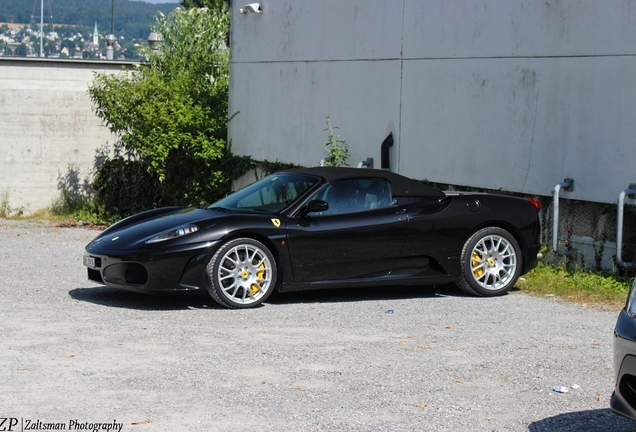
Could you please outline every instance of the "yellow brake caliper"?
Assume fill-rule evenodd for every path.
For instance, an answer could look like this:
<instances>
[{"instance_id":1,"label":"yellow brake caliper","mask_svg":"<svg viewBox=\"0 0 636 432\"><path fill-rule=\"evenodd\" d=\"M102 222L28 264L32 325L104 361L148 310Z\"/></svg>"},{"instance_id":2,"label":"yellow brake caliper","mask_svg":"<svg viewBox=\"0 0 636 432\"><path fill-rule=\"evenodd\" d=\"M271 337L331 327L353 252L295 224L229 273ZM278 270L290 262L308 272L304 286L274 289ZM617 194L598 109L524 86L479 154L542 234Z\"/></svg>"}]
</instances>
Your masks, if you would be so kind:
<instances>
[{"instance_id":1,"label":"yellow brake caliper","mask_svg":"<svg viewBox=\"0 0 636 432\"><path fill-rule=\"evenodd\" d=\"M257 279L258 277L259 282L262 282L264 280L265 270L265 266L263 262L259 267L261 270L256 273ZM255 283L253 283L250 288L251 291L250 295L252 296L256 294L260 289L260 288L259 284Z\"/></svg>"},{"instance_id":2,"label":"yellow brake caliper","mask_svg":"<svg viewBox=\"0 0 636 432\"><path fill-rule=\"evenodd\" d=\"M474 269L480 264L480 262L481 258L478 253L475 250L472 255L472 259L471 264L474 270L473 271L474 276L477 278L481 277L483 275L484 271L483 267Z\"/></svg>"}]
</instances>

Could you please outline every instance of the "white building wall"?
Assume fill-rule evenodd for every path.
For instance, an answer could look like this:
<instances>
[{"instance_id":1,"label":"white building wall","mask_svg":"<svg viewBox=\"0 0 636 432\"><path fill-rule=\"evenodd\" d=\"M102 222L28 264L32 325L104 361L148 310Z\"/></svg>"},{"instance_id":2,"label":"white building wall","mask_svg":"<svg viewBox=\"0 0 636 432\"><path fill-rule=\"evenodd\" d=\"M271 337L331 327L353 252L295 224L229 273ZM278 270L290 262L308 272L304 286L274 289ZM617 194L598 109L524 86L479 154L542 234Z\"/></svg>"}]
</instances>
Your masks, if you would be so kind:
<instances>
[{"instance_id":1,"label":"white building wall","mask_svg":"<svg viewBox=\"0 0 636 432\"><path fill-rule=\"evenodd\" d=\"M602 2L595 0L502 1L480 0L369 0L362 2L335 0L270 0L261 3L263 14L239 14L236 1L232 18L230 112L239 112L230 123L229 134L235 152L258 158L315 166L322 157L326 136L324 121L327 114L350 147L352 165L371 156L380 164L380 142L392 131L396 142L391 149L391 169L408 176L437 182L546 195L567 176L575 179L575 189L566 197L597 202L615 202L619 192L636 180L634 170L636 143L636 2L625 0Z\"/></svg>"},{"instance_id":2,"label":"white building wall","mask_svg":"<svg viewBox=\"0 0 636 432\"><path fill-rule=\"evenodd\" d=\"M317 165L322 158L327 137L325 116L329 115L338 132L348 143L352 161L374 157L379 165L379 145L389 132L398 133L400 108L402 7L394 8L389 1L372 0L355 3L334 0L316 1L285 0L262 3L263 14L238 14L239 5L235 1L232 16L230 87L230 113L240 112L229 122L229 137L234 152L272 161L276 160L306 165ZM367 22L377 23L372 28Z\"/></svg>"},{"instance_id":3,"label":"white building wall","mask_svg":"<svg viewBox=\"0 0 636 432\"><path fill-rule=\"evenodd\" d=\"M27 213L47 207L59 196L59 183L69 179L71 172L77 173L78 187L90 179L96 158L114 144L115 138L94 114L87 90L95 72L117 71L121 69L123 62L112 63L83 61L63 61L32 59L0 58L0 193L8 191L10 208L23 208Z\"/></svg>"}]
</instances>

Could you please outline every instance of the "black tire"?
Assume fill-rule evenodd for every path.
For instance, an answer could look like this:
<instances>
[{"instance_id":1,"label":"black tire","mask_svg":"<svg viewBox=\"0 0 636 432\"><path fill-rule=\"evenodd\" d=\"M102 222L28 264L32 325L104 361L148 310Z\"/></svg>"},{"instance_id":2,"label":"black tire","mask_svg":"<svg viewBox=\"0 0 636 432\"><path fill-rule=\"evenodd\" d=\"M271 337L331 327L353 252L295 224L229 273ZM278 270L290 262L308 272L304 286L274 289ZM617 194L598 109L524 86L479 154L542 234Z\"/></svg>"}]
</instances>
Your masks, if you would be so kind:
<instances>
[{"instance_id":1,"label":"black tire","mask_svg":"<svg viewBox=\"0 0 636 432\"><path fill-rule=\"evenodd\" d=\"M267 247L260 242L251 238L238 238L227 242L218 249L211 259L206 269L208 284L207 288L210 295L220 305L230 308L249 308L258 306L267 299L275 288L277 280L277 264L272 254Z\"/></svg>"},{"instance_id":2,"label":"black tire","mask_svg":"<svg viewBox=\"0 0 636 432\"><path fill-rule=\"evenodd\" d=\"M468 294L487 297L503 295L512 289L516 283L520 275L522 267L522 257L519 244L509 232L501 228L495 227L486 227L476 232L466 241L461 254L461 278L457 284L459 288Z\"/></svg>"}]
</instances>

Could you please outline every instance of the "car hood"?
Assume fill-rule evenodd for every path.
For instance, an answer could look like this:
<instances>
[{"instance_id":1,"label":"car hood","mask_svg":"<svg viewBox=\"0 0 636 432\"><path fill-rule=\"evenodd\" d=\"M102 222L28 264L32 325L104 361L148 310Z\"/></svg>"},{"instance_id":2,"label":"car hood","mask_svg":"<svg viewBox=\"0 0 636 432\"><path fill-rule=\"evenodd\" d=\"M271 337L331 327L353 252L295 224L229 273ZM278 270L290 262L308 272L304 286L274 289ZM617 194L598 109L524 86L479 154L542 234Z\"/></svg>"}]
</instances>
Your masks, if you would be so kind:
<instances>
[{"instance_id":1,"label":"car hood","mask_svg":"<svg viewBox=\"0 0 636 432\"><path fill-rule=\"evenodd\" d=\"M147 218L128 223L126 218L111 227L91 242L88 247L106 250L136 249L141 247L148 246L145 242L158 234L189 224L197 224L200 230L216 224L220 218L227 217L229 213L220 211L192 208L179 208L173 211L165 212L159 215L151 215ZM179 238L154 244L158 246L180 244ZM142 214L131 217L138 219ZM195 233L183 237L195 236Z\"/></svg>"}]
</instances>

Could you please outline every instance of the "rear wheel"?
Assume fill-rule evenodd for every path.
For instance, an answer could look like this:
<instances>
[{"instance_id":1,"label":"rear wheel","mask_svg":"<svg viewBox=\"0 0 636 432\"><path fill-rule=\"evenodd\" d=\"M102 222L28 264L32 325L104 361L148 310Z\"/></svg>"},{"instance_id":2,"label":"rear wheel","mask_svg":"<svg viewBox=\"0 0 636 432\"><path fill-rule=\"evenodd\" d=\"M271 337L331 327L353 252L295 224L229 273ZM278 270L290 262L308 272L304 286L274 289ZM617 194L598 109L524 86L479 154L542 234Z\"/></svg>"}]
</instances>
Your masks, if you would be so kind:
<instances>
[{"instance_id":1,"label":"rear wheel","mask_svg":"<svg viewBox=\"0 0 636 432\"><path fill-rule=\"evenodd\" d=\"M222 306L233 308L248 308L258 306L268 298L276 285L277 273L276 261L268 248L259 241L249 238L238 238L227 242L221 246L211 259L207 267L208 291L213 299Z\"/></svg>"},{"instance_id":2,"label":"rear wheel","mask_svg":"<svg viewBox=\"0 0 636 432\"><path fill-rule=\"evenodd\" d=\"M522 260L520 248L514 237L506 230L496 227L487 227L476 232L468 239L463 248L461 256L461 278L457 285L464 291L470 294L481 296L496 296L505 294L512 289L520 276Z\"/></svg>"}]
</instances>

